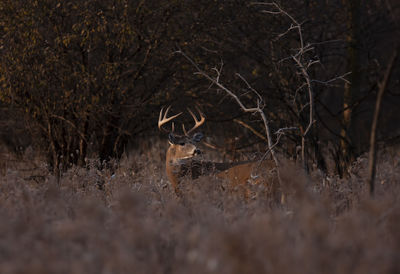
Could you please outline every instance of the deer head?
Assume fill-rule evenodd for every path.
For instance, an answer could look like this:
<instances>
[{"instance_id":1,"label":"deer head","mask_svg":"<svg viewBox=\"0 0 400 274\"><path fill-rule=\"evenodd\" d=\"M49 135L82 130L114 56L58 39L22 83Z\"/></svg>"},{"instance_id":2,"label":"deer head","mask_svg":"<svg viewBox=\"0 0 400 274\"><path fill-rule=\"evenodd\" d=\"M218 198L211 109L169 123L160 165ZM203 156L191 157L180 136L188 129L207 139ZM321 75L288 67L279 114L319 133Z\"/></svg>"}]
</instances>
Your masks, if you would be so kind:
<instances>
[{"instance_id":1,"label":"deer head","mask_svg":"<svg viewBox=\"0 0 400 274\"><path fill-rule=\"evenodd\" d=\"M187 168L185 165L188 161L196 155L201 153L196 144L201 141L203 134L201 133L196 133L192 135L190 134L205 122L205 118L198 108L198 111L200 116L199 120L196 116L189 108L188 111L195 121L195 125L190 130L186 131L185 126L182 124L183 135L174 134L174 123L172 121L171 130L169 131L163 128L163 125L171 121L182 114L182 112L172 116L168 117L168 113L171 106L169 106L163 114L163 108L161 109L158 122L158 128L169 133L169 147L166 154L166 172L168 177L176 192L179 180L179 177L183 176Z\"/></svg>"}]
</instances>

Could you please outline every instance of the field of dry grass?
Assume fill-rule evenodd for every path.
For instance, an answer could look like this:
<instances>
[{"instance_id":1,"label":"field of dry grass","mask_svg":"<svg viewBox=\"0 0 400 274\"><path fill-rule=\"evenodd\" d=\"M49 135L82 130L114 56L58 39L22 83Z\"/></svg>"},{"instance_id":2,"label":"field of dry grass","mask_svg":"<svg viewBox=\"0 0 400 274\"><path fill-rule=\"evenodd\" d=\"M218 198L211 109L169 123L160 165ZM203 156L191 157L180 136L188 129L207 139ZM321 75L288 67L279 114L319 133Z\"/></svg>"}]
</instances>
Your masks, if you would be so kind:
<instances>
[{"instance_id":1,"label":"field of dry grass","mask_svg":"<svg viewBox=\"0 0 400 274\"><path fill-rule=\"evenodd\" d=\"M162 155L133 156L125 157L116 167L99 171L91 163L87 169L73 167L58 181L46 171L46 167L38 160L33 166L32 156L26 155L19 165L7 165L0 178L0 273L189 273L400 273L400 155L383 151L378 164L376 196L371 200L364 182L366 159L361 157L353 166L351 179L325 178L317 172L307 176L294 166L288 166L283 173L288 199L286 206L280 206L265 187L253 187L254 198L246 201L236 192L214 178L204 177L194 181L187 179L182 184L183 197L178 200L167 182L162 163Z\"/></svg>"}]
</instances>

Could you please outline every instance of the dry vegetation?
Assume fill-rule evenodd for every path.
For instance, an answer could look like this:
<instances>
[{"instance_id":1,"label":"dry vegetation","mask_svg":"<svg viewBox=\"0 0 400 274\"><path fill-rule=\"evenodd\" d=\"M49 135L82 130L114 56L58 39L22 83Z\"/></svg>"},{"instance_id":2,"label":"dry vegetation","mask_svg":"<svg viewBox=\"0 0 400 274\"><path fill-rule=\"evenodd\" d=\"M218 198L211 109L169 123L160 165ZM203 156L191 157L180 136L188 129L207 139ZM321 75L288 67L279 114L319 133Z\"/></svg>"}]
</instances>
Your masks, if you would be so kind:
<instances>
[{"instance_id":1,"label":"dry vegetation","mask_svg":"<svg viewBox=\"0 0 400 274\"><path fill-rule=\"evenodd\" d=\"M307 177L294 166L287 165L283 173L286 190L290 193L287 205L280 206L266 189L254 187L255 198L245 202L239 194L214 178L204 177L194 181L188 179L183 182L183 199L177 199L165 177L162 158L157 147L143 156L132 155L125 157L115 167L98 171L94 161L86 169L78 167L70 169L59 181L47 172L45 166L31 155L25 155L18 166L9 164L0 179L0 273L263 273L400 273L400 236L399 169L400 155L393 149L383 151L378 161L377 186L375 197L370 199L364 179L367 160L361 157L353 166L350 179L323 178L318 171Z\"/></svg>"},{"instance_id":2,"label":"dry vegetation","mask_svg":"<svg viewBox=\"0 0 400 274\"><path fill-rule=\"evenodd\" d=\"M280 5L263 1L76 0L50 1L2 0L0 4L0 274L17 273L111 273L400 273L400 127L399 60L400 6L396 0L350 1L280 1ZM161 107L173 104L171 112L178 113L197 106L208 118L203 128L207 143L216 150L204 152L204 160L257 160L268 151L273 159L289 158L302 163L303 168L283 160L278 171L259 173L264 181L274 178L273 183L251 185L248 190L211 177L184 178L181 184L182 197L176 196L165 174L166 141L154 141L158 114ZM382 144L377 159L375 189L371 198L367 183L367 151L371 148L371 156L378 141ZM183 113L175 123L193 123L189 113ZM279 203L282 191L287 203Z\"/></svg>"}]
</instances>

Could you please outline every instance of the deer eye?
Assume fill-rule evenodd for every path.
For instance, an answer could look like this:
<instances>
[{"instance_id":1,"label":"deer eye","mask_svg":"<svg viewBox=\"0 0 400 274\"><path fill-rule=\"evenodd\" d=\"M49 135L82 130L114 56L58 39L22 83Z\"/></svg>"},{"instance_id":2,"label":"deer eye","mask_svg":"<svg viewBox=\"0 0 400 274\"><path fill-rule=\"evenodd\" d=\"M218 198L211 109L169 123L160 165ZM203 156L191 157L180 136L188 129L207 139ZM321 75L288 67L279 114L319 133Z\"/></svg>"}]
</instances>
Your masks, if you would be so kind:
<instances>
[{"instance_id":1,"label":"deer eye","mask_svg":"<svg viewBox=\"0 0 400 274\"><path fill-rule=\"evenodd\" d=\"M180 142L179 145L184 146L185 144L185 142Z\"/></svg>"}]
</instances>

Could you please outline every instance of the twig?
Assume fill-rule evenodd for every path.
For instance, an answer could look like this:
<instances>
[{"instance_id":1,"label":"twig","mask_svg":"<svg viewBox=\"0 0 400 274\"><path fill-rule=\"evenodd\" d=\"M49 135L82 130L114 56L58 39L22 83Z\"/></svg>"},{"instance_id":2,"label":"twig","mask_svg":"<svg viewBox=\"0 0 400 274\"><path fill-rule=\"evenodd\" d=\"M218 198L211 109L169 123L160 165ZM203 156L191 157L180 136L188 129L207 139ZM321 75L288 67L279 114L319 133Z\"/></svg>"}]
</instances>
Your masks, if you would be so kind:
<instances>
[{"instance_id":1,"label":"twig","mask_svg":"<svg viewBox=\"0 0 400 274\"><path fill-rule=\"evenodd\" d=\"M261 134L252 127L249 125L240 120L236 119L233 120L233 121L248 129L255 135L265 141L268 142L268 140Z\"/></svg>"},{"instance_id":2,"label":"twig","mask_svg":"<svg viewBox=\"0 0 400 274\"><path fill-rule=\"evenodd\" d=\"M75 129L76 131L83 140L87 143L87 140L84 133L78 129L76 125L72 122L64 117L58 115L52 114L50 114L50 117L56 118L65 122Z\"/></svg>"}]
</instances>

